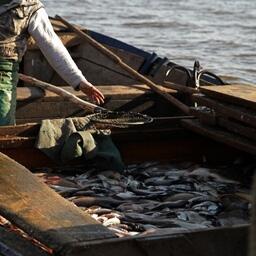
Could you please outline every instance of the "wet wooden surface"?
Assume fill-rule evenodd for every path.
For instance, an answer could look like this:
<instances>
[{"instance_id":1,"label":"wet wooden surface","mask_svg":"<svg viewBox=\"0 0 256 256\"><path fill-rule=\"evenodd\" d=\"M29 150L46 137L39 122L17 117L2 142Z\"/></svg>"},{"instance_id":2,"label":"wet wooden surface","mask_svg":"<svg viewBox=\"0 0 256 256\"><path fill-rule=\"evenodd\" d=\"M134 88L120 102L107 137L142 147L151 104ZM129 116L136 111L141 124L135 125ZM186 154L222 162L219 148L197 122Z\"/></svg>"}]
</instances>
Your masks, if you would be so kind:
<instances>
[{"instance_id":1,"label":"wet wooden surface","mask_svg":"<svg viewBox=\"0 0 256 256\"><path fill-rule=\"evenodd\" d=\"M77 208L71 203L64 199L52 190L46 185L42 183L31 173L24 167L0 152L0 214L22 229L30 235L49 247L57 251L71 243L94 240L97 239L114 238L113 233Z\"/></svg>"},{"instance_id":2,"label":"wet wooden surface","mask_svg":"<svg viewBox=\"0 0 256 256\"><path fill-rule=\"evenodd\" d=\"M222 101L223 102L227 102L231 103L235 105L239 105L250 108L256 110L256 88L255 86L245 85L241 85L237 84L235 85L211 86L205 86L200 87L200 91L206 95L211 97Z\"/></svg>"}]
</instances>

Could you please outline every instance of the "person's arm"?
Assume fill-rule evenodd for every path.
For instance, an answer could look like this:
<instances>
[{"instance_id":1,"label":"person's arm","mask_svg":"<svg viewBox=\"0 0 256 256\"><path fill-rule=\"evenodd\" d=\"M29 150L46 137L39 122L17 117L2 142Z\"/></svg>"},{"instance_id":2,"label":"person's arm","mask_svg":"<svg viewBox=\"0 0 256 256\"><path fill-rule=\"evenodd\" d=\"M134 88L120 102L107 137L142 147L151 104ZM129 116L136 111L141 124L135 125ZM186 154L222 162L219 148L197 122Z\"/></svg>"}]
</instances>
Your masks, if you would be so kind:
<instances>
[{"instance_id":1,"label":"person's arm","mask_svg":"<svg viewBox=\"0 0 256 256\"><path fill-rule=\"evenodd\" d=\"M69 84L75 89L79 89L86 94L87 94L90 99L97 102L99 104L104 102L104 97L102 93L88 81L86 79L75 63L72 59L69 53L59 38L54 31L47 14L44 8L41 8L33 14L30 21L28 29L29 34L33 37L39 47L46 58L50 64L65 81Z\"/></svg>"}]
</instances>

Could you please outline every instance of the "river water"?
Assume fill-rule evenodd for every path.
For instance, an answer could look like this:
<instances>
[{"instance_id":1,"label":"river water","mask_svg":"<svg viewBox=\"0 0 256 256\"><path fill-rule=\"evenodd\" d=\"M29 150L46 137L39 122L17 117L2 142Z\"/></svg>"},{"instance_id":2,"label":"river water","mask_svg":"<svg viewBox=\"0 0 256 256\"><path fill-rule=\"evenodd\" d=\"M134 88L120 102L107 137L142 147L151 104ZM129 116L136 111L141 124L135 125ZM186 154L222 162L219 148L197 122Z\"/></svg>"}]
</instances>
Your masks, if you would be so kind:
<instances>
[{"instance_id":1,"label":"river water","mask_svg":"<svg viewBox=\"0 0 256 256\"><path fill-rule=\"evenodd\" d=\"M256 83L256 0L135 0L88 0L84 1L74 0L61 0L57 1L45 0L43 2L49 15L53 16L56 14L60 15L77 24L85 26L89 29L108 35L143 49L147 51L154 52L161 56L165 56L178 64L191 68L195 59L199 60L203 67L209 69L219 75L227 76L228 81L232 81L248 83Z\"/></svg>"}]
</instances>

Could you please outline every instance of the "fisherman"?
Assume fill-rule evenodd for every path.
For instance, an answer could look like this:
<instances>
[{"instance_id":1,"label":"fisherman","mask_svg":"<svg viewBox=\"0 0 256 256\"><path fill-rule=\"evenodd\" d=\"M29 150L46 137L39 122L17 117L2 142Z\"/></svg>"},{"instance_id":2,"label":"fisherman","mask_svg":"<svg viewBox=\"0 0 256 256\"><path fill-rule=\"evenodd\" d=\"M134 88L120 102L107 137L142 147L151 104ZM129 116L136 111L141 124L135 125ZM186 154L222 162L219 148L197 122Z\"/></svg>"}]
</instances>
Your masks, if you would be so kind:
<instances>
[{"instance_id":1,"label":"fisherman","mask_svg":"<svg viewBox=\"0 0 256 256\"><path fill-rule=\"evenodd\" d=\"M87 80L72 59L67 50L59 38L55 33L42 3L38 0L0 0L0 125L11 125L15 124L16 96L16 87L18 80L18 75L19 65L26 50L27 43L29 36L32 36L48 61L61 77L76 90L80 90L88 96L90 100L94 101L99 104L104 102L104 97L102 93Z\"/></svg>"}]
</instances>

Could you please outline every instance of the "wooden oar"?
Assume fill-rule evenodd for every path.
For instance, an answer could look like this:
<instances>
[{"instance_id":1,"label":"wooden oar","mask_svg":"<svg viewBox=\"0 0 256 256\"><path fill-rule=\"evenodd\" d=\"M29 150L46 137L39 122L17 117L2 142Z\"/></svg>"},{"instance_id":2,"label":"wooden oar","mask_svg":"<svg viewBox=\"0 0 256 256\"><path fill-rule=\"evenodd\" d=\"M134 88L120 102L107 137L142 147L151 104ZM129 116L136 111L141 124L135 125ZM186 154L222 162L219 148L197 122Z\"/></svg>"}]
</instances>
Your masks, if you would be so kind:
<instances>
[{"instance_id":1,"label":"wooden oar","mask_svg":"<svg viewBox=\"0 0 256 256\"><path fill-rule=\"evenodd\" d=\"M197 89L195 88L182 85L181 85L167 81L164 81L164 83L167 87L178 91L184 93L191 94L200 93L200 88Z\"/></svg>"},{"instance_id":2,"label":"wooden oar","mask_svg":"<svg viewBox=\"0 0 256 256\"><path fill-rule=\"evenodd\" d=\"M56 18L59 20L70 29L76 33L79 37L89 43L101 52L108 57L114 62L120 66L130 74L138 80L144 83L152 89L153 91L162 96L183 112L187 114L189 114L190 110L190 108L186 105L178 100L174 97L166 92L153 82L139 73L121 60L119 57L107 48L92 38L87 34L85 33L80 29L74 26L67 21L61 17L57 15Z\"/></svg>"},{"instance_id":3,"label":"wooden oar","mask_svg":"<svg viewBox=\"0 0 256 256\"><path fill-rule=\"evenodd\" d=\"M106 111L106 109L98 106L89 102L83 100L79 98L73 94L65 90L60 87L55 86L49 83L44 82L30 76L25 75L23 74L19 74L19 79L34 86L38 87L45 90L48 90L57 94L58 95L59 95L65 99L72 102L82 108L92 112L102 111Z\"/></svg>"}]
</instances>

